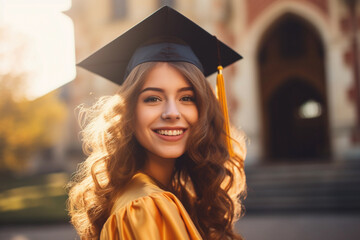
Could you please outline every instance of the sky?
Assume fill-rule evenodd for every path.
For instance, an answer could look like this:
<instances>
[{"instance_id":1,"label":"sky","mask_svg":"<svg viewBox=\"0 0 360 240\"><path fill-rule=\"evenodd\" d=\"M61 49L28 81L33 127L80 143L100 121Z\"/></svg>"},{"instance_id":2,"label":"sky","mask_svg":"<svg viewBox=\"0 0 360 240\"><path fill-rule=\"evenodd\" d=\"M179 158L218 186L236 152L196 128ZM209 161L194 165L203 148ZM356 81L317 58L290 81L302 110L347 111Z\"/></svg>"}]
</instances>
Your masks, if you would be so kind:
<instances>
[{"instance_id":1,"label":"sky","mask_svg":"<svg viewBox=\"0 0 360 240\"><path fill-rule=\"evenodd\" d=\"M28 80L31 83L26 90L26 95L28 99L35 99L46 94L55 89L74 79L76 74L75 67L75 55L74 32L73 22L69 17L62 13L71 8L71 0L0 0L0 28L18 37L5 37L8 35L0 35L4 38L0 40L0 50L4 53L9 53L9 62L12 58L10 55L11 51L19 40L26 42L26 54L23 54L22 64L18 63L17 67L30 73ZM5 72L11 70L12 64L4 62L0 64L0 71Z\"/></svg>"}]
</instances>

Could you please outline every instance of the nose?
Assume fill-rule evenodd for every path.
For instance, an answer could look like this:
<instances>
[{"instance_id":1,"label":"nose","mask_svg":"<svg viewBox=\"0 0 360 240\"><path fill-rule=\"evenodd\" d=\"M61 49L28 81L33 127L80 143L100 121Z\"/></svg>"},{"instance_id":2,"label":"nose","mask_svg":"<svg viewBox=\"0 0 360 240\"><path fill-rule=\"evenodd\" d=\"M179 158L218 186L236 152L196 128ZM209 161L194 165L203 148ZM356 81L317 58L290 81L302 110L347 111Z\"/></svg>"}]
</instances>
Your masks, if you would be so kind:
<instances>
[{"instance_id":1,"label":"nose","mask_svg":"<svg viewBox=\"0 0 360 240\"><path fill-rule=\"evenodd\" d=\"M161 114L161 118L164 120L171 120L180 119L181 117L181 113L180 113L178 108L175 102L171 101L169 101L165 106L163 113Z\"/></svg>"}]
</instances>

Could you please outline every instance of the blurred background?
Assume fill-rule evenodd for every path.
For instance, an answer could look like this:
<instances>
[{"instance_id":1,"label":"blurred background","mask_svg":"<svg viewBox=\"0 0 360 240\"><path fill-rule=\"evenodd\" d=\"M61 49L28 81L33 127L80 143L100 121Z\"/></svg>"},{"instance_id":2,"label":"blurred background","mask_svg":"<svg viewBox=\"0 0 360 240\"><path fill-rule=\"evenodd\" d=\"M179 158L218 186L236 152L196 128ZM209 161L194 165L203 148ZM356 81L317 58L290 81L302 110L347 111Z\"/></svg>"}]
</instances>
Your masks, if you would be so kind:
<instances>
[{"instance_id":1,"label":"blurred background","mask_svg":"<svg viewBox=\"0 0 360 240\"><path fill-rule=\"evenodd\" d=\"M173 7L243 55L245 59L224 70L231 122L245 132L248 137L246 165L248 196L245 201L246 213L236 224L236 230L249 240L272 239L360 239L360 64L359 60L360 36L360 0L133 0L0 0L0 239L11 240L46 239L79 239L70 224L65 207L66 195L65 186L77 165L85 159L82 152L76 108L79 104L91 105L101 96L115 93L118 87L109 81L74 66L75 64L115 38L165 4ZM215 75L208 78L214 85Z\"/></svg>"}]
</instances>

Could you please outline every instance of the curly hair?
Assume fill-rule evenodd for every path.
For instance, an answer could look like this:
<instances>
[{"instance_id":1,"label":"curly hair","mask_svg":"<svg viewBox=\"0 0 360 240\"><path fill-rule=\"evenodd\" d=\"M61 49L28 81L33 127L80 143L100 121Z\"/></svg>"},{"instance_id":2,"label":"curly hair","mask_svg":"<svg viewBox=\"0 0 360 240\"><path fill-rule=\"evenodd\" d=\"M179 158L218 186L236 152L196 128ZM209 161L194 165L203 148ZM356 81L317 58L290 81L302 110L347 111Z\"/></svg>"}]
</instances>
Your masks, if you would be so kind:
<instances>
[{"instance_id":1,"label":"curly hair","mask_svg":"<svg viewBox=\"0 0 360 240\"><path fill-rule=\"evenodd\" d=\"M226 135L223 130L224 120L218 103L211 87L200 70L190 63L180 62L167 63L183 74L194 89L199 118L193 126L187 142L187 151L175 162L175 170L171 184L171 190L179 199L187 210L203 239L243 239L233 231L233 223L242 214L242 206L239 196L245 196L246 190L244 167L245 146L243 134L237 142L233 137L233 144L237 150L235 156L229 156L225 140ZM116 95L103 97L93 106L89 108L80 107L80 118L84 127L82 132L83 148L88 157L79 167L68 186L69 190L68 208L72 223L82 239L98 239L103 225L109 216L117 194L144 165L145 151L135 138L134 129L134 111L139 93L148 73L158 63L151 62L141 64L134 68Z\"/></svg>"}]
</instances>

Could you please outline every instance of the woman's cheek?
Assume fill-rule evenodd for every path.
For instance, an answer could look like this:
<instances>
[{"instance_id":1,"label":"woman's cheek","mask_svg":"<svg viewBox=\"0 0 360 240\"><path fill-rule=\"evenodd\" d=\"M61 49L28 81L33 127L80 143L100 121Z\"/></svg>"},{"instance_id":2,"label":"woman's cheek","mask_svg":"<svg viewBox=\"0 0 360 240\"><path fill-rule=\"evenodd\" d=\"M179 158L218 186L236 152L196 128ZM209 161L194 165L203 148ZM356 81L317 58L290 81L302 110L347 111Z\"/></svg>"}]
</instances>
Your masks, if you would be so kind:
<instances>
[{"instance_id":1,"label":"woman's cheek","mask_svg":"<svg viewBox=\"0 0 360 240\"><path fill-rule=\"evenodd\" d=\"M197 122L198 118L198 111L196 106L192 106L188 108L185 115L190 125L192 125Z\"/></svg>"}]
</instances>

